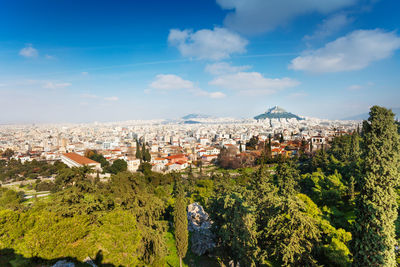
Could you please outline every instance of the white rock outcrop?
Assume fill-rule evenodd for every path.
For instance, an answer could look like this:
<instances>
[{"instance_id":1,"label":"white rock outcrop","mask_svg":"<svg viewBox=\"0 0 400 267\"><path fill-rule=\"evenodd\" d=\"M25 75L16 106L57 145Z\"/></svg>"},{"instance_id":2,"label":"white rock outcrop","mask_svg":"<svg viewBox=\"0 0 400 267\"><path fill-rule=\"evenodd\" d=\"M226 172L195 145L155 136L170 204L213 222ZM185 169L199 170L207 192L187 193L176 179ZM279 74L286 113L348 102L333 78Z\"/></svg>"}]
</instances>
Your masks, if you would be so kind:
<instances>
[{"instance_id":1,"label":"white rock outcrop","mask_svg":"<svg viewBox=\"0 0 400 267\"><path fill-rule=\"evenodd\" d=\"M193 203L188 206L188 229L191 233L191 246L192 252L198 255L202 255L211 250L215 247L214 236L211 230L212 222L210 219L208 214L206 213L201 205L197 203Z\"/></svg>"}]
</instances>

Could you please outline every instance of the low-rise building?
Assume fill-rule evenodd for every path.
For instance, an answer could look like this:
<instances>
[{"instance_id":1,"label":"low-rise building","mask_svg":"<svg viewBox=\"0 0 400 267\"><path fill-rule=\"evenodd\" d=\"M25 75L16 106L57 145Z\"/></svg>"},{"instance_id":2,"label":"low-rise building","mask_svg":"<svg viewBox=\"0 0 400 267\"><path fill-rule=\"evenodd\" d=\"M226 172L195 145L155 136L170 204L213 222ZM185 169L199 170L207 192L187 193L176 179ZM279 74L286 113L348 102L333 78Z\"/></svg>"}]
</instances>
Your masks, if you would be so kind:
<instances>
[{"instance_id":1,"label":"low-rise building","mask_svg":"<svg viewBox=\"0 0 400 267\"><path fill-rule=\"evenodd\" d=\"M61 155L61 159L63 163L70 167L75 167L90 166L97 170L101 171L101 164L86 157L80 155L76 153L64 153Z\"/></svg>"}]
</instances>

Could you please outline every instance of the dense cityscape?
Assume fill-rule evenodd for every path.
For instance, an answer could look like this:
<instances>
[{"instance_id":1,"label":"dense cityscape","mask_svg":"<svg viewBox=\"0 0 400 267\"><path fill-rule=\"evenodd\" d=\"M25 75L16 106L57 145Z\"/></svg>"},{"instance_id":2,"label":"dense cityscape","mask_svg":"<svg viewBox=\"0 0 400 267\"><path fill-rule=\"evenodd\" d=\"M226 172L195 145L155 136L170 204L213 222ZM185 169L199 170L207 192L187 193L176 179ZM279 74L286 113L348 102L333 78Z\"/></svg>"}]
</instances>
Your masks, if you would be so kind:
<instances>
[{"instance_id":1,"label":"dense cityscape","mask_svg":"<svg viewBox=\"0 0 400 267\"><path fill-rule=\"evenodd\" d=\"M192 113L191 120L184 120L172 122L166 121L138 121L115 123L104 123L61 125L12 125L0 127L0 150L10 149L14 151L12 158L22 162L36 160L42 160L52 162L62 159L63 154L72 152L84 156L86 150L95 150L102 155L111 163L117 159L121 159L127 162L128 170L133 172L137 171L141 161L136 156L137 144L144 143L151 156L152 170L160 172L173 171L180 171L199 161L206 165L215 162L222 148L233 147L237 155L241 154L245 156L257 155L255 147L246 151L246 144L253 138L257 138L257 142L266 142L271 138L273 156L283 155L290 157L296 156L301 148L307 152L321 149L324 144L326 149L335 136L350 134L360 126L360 121L335 121L315 119L279 118L254 119L242 120L207 118L197 118L193 120L196 115ZM276 107L269 109L270 113L274 111Z\"/></svg>"},{"instance_id":2,"label":"dense cityscape","mask_svg":"<svg viewBox=\"0 0 400 267\"><path fill-rule=\"evenodd\" d=\"M207 0L137 1L115 0L0 0L0 117L0 267L342 267L395 267L400 265L400 71L400 0Z\"/></svg>"}]
</instances>

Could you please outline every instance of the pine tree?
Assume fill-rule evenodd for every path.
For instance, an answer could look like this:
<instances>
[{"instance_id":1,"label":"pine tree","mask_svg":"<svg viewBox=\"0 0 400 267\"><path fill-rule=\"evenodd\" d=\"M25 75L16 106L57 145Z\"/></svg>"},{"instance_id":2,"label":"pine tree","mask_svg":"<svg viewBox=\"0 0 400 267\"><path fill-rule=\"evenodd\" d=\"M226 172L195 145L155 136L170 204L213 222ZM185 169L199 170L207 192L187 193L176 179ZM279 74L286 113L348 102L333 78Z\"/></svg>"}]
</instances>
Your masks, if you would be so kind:
<instances>
[{"instance_id":1,"label":"pine tree","mask_svg":"<svg viewBox=\"0 0 400 267\"><path fill-rule=\"evenodd\" d=\"M151 155L149 151L149 149L145 149L145 151L143 153L143 160L146 162L150 162L151 160Z\"/></svg>"},{"instance_id":2,"label":"pine tree","mask_svg":"<svg viewBox=\"0 0 400 267\"><path fill-rule=\"evenodd\" d=\"M144 161L146 161L146 145L143 139L141 154L143 162Z\"/></svg>"},{"instance_id":3,"label":"pine tree","mask_svg":"<svg viewBox=\"0 0 400 267\"><path fill-rule=\"evenodd\" d=\"M321 231L319 230L317 221L305 212L305 204L300 198L295 195L284 195L273 209L269 220L264 223L264 228L261 232L265 241L266 251L270 252L269 257L273 256L282 262L282 266L317 266L313 251L320 241Z\"/></svg>"},{"instance_id":4,"label":"pine tree","mask_svg":"<svg viewBox=\"0 0 400 267\"><path fill-rule=\"evenodd\" d=\"M400 149L400 143L396 125L395 125L393 112L381 107L375 106L371 108L369 120L363 122L363 131L365 151L364 171L363 176L359 182L361 190L357 201L356 218L353 236L353 256L354 254L353 266L396 266L395 255L395 247L396 243L395 234L395 221L397 217L397 212L396 193L394 189L399 183L399 175L398 171L400 159L399 153Z\"/></svg>"},{"instance_id":5,"label":"pine tree","mask_svg":"<svg viewBox=\"0 0 400 267\"><path fill-rule=\"evenodd\" d=\"M355 196L355 180L353 176L351 176L350 179L350 184L349 188L350 200L354 200Z\"/></svg>"},{"instance_id":6,"label":"pine tree","mask_svg":"<svg viewBox=\"0 0 400 267\"><path fill-rule=\"evenodd\" d=\"M142 156L140 148L140 145L138 140L136 140L136 155L135 155L138 160L139 158L141 162L142 160Z\"/></svg>"},{"instance_id":7,"label":"pine tree","mask_svg":"<svg viewBox=\"0 0 400 267\"><path fill-rule=\"evenodd\" d=\"M213 223L212 228L216 237L216 241L220 250L223 251L226 256L225 260L233 261L233 266L255 266L256 259L258 254L257 239L256 211L250 200L250 192L243 188L234 188L233 191L221 193L211 200L210 213Z\"/></svg>"},{"instance_id":8,"label":"pine tree","mask_svg":"<svg viewBox=\"0 0 400 267\"><path fill-rule=\"evenodd\" d=\"M294 164L291 160L287 162L279 163L276 170L276 178L277 186L279 190L279 193L283 195L294 195L298 186L299 177L299 173Z\"/></svg>"},{"instance_id":9,"label":"pine tree","mask_svg":"<svg viewBox=\"0 0 400 267\"><path fill-rule=\"evenodd\" d=\"M358 132L354 131L351 137L351 143L350 156L350 160L355 163L359 160L361 153L359 141L359 136Z\"/></svg>"},{"instance_id":10,"label":"pine tree","mask_svg":"<svg viewBox=\"0 0 400 267\"><path fill-rule=\"evenodd\" d=\"M174 210L174 221L175 235L177 251L178 255L180 259L180 266L182 267L182 260L185 256L187 251L188 245L188 224L186 207L185 194L181 185L178 185L177 190L177 196L175 205Z\"/></svg>"}]
</instances>

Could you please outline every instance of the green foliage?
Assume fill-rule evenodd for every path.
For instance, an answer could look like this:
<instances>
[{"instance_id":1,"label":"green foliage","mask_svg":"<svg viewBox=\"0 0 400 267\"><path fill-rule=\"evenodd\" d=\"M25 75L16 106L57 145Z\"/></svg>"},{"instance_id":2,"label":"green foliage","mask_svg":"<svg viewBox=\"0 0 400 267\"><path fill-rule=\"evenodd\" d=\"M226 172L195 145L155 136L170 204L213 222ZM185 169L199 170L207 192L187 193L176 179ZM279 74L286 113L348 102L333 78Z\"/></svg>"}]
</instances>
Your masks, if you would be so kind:
<instances>
[{"instance_id":1,"label":"green foliage","mask_svg":"<svg viewBox=\"0 0 400 267\"><path fill-rule=\"evenodd\" d=\"M89 242L94 246L94 251L101 251L104 258L105 262L111 262L115 265L130 266L134 266L139 265L141 256L140 254L141 232L137 229L135 216L130 211L114 210L115 211L105 213L100 216L98 220L98 226L92 234L88 238Z\"/></svg>"},{"instance_id":2,"label":"green foliage","mask_svg":"<svg viewBox=\"0 0 400 267\"><path fill-rule=\"evenodd\" d=\"M201 180L197 180L194 188L194 192L192 194L192 198L194 202L198 202L202 205L204 206L208 203L208 199L212 196L214 187L214 182L211 180L203 179L199 179Z\"/></svg>"},{"instance_id":3,"label":"green foliage","mask_svg":"<svg viewBox=\"0 0 400 267\"><path fill-rule=\"evenodd\" d=\"M136 140L136 153L135 155L138 160L139 158L141 162L142 160L142 154L140 149L140 145L138 140Z\"/></svg>"},{"instance_id":4,"label":"green foliage","mask_svg":"<svg viewBox=\"0 0 400 267\"><path fill-rule=\"evenodd\" d=\"M187 208L185 194L181 185L177 189L177 196L174 209L174 230L176 242L177 253L180 258L180 266L182 266L182 258L184 258L186 254L188 246L188 229Z\"/></svg>"},{"instance_id":5,"label":"green foliage","mask_svg":"<svg viewBox=\"0 0 400 267\"><path fill-rule=\"evenodd\" d=\"M398 134L393 112L381 107L375 106L371 108L369 120L364 122L363 127L364 143L365 147L364 176L359 180L361 190L357 201L356 218L354 233L354 242L353 246L354 262L355 266L396 266L395 255L394 249L396 244L395 233L395 221L397 217L397 211L396 194L394 190L399 184L400 138Z\"/></svg>"},{"instance_id":6,"label":"green foliage","mask_svg":"<svg viewBox=\"0 0 400 267\"><path fill-rule=\"evenodd\" d=\"M308 266L315 265L316 261L313 255L314 246L319 242L321 233L317 225L317 221L306 213L306 208L304 202L296 196L289 196L282 199L280 203L275 207L275 211L265 227L263 233L267 242L267 249L286 266Z\"/></svg>"},{"instance_id":7,"label":"green foliage","mask_svg":"<svg viewBox=\"0 0 400 267\"><path fill-rule=\"evenodd\" d=\"M276 181L279 191L280 195L293 195L297 191L298 183L299 179L300 179L298 170L296 168L293 161L289 161L285 162L279 163L276 169Z\"/></svg>"},{"instance_id":8,"label":"green foliage","mask_svg":"<svg viewBox=\"0 0 400 267\"><path fill-rule=\"evenodd\" d=\"M110 190L116 206L118 206L126 210L131 210L136 216L137 222L137 226L142 235L142 240L140 250L143 256L141 259L145 262L149 263L153 263L159 259L165 257L166 253L166 249L164 235L166 231L166 223L159 220L164 211L164 203L158 198L153 195L153 191L144 183L143 177L139 174L134 174L127 172L122 172L112 177L110 185Z\"/></svg>"},{"instance_id":9,"label":"green foliage","mask_svg":"<svg viewBox=\"0 0 400 267\"><path fill-rule=\"evenodd\" d=\"M38 183L35 186L35 190L38 191L51 191L53 192L57 190L57 187L55 183L50 181L50 182L43 181Z\"/></svg>"},{"instance_id":10,"label":"green foliage","mask_svg":"<svg viewBox=\"0 0 400 267\"><path fill-rule=\"evenodd\" d=\"M113 164L106 170L109 172L113 174L118 174L116 173L127 171L127 163L125 160L121 159L118 159L113 162Z\"/></svg>"},{"instance_id":11,"label":"green foliage","mask_svg":"<svg viewBox=\"0 0 400 267\"><path fill-rule=\"evenodd\" d=\"M91 159L97 162L101 163L101 166L103 169L109 167L110 165L109 161L102 155L101 154L93 153L88 157Z\"/></svg>"},{"instance_id":12,"label":"green foliage","mask_svg":"<svg viewBox=\"0 0 400 267\"><path fill-rule=\"evenodd\" d=\"M135 226L136 222L135 217L128 211L115 210L107 213L101 214L96 218L90 218L86 216L62 217L53 212L41 211L36 211L20 214L16 212L8 211L0 211L0 225L2 226L0 232L0 248L10 247L14 247L16 252L26 257L39 257L49 259L70 256L82 260L89 256L93 258L101 251L104 262L112 262L115 264L127 266L136 266L138 262L138 250L140 242L140 234Z\"/></svg>"},{"instance_id":13,"label":"green foliage","mask_svg":"<svg viewBox=\"0 0 400 267\"><path fill-rule=\"evenodd\" d=\"M8 148L3 152L2 151L1 156L9 159L14 155L14 151L12 149Z\"/></svg>"},{"instance_id":14,"label":"green foliage","mask_svg":"<svg viewBox=\"0 0 400 267\"><path fill-rule=\"evenodd\" d=\"M319 170L311 174L307 174L303 175L300 182L302 189L302 191L311 196L312 199L320 205L324 205L333 206L337 205L341 200L347 193L347 187L343 184L342 177L337 171L334 174L326 176L321 170Z\"/></svg>"},{"instance_id":15,"label":"green foliage","mask_svg":"<svg viewBox=\"0 0 400 267\"><path fill-rule=\"evenodd\" d=\"M257 241L257 235L255 209L250 202L246 200L248 192L245 191L241 192L233 192L218 196L212 200L211 207L211 217L213 221L213 230L218 238L217 243L221 252L228 260L232 260L236 263L240 263L241 266L254 266L258 252Z\"/></svg>"},{"instance_id":16,"label":"green foliage","mask_svg":"<svg viewBox=\"0 0 400 267\"><path fill-rule=\"evenodd\" d=\"M246 149L249 150L255 150L257 147L259 141L258 136L253 136L246 144Z\"/></svg>"},{"instance_id":17,"label":"green foliage","mask_svg":"<svg viewBox=\"0 0 400 267\"><path fill-rule=\"evenodd\" d=\"M152 166L150 163L147 162L143 162L139 165L138 170L138 171L143 173L147 176L151 174Z\"/></svg>"},{"instance_id":18,"label":"green foliage","mask_svg":"<svg viewBox=\"0 0 400 267\"><path fill-rule=\"evenodd\" d=\"M45 177L58 173L59 169L66 165L59 162L54 163L54 165L48 163L44 161L38 161L34 160L30 162L28 161L21 163L19 160L12 159L7 162L0 160L0 180L4 182L17 181L22 181L28 179L35 179L40 176Z\"/></svg>"},{"instance_id":19,"label":"green foliage","mask_svg":"<svg viewBox=\"0 0 400 267\"><path fill-rule=\"evenodd\" d=\"M226 264L230 261L245 266L351 266L353 257L348 247L353 241L354 265L359 266L360 255L375 260L376 266L385 266L380 259L395 259L385 251L371 252L378 247L388 249L394 247L393 223L396 213L396 201L400 202L399 191L393 191L397 182L397 170L399 141L386 117L379 115L379 119L372 120L364 128L364 140L355 132L350 136L336 137L327 149L310 154L306 153L307 142L302 143L303 152L300 159L269 158L270 141L264 143L263 155L259 160L261 166L239 169L241 158L236 157L236 151L223 149L219 161L226 160L228 170L217 169L210 172L207 167L199 177L196 171L189 171L187 178L179 173L160 174L151 171L146 143L137 144L137 156L142 162L137 173L131 173L116 165L111 178L106 182L92 179L90 168L68 168L65 164L57 162L53 165L36 161L23 164L17 160L0 161L0 179L7 181L35 178L56 174L55 183L38 181L31 184L31 189L53 191L49 197L23 202L23 194L0 187L0 248L13 248L18 256L13 257L15 264L31 264L30 256L36 259L51 259L67 257L80 261L89 256L93 258L104 258L102 263L126 266L178 266L180 255L189 266L208 266L216 261ZM203 261L207 256L195 258L188 247L185 199L201 203L213 221L212 229L217 247L212 253L213 260ZM354 199L358 195L357 223L355 223ZM88 157L98 156L97 161L104 161L96 151L88 151ZM253 137L254 149L258 144L258 139ZM350 232L355 224L354 241ZM361 266L372 266L363 262Z\"/></svg>"},{"instance_id":20,"label":"green foliage","mask_svg":"<svg viewBox=\"0 0 400 267\"><path fill-rule=\"evenodd\" d=\"M20 208L23 200L24 193L22 192L17 192L13 190L5 188L0 187L0 209L3 208L8 209L12 209L14 210Z\"/></svg>"},{"instance_id":21,"label":"green foliage","mask_svg":"<svg viewBox=\"0 0 400 267\"><path fill-rule=\"evenodd\" d=\"M146 147L145 141L144 143L143 141L142 147L142 151L140 153L141 157L144 162L150 162L151 160L151 156L149 151Z\"/></svg>"}]
</instances>

